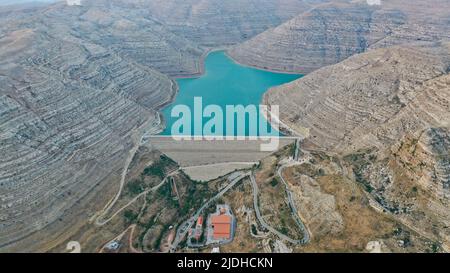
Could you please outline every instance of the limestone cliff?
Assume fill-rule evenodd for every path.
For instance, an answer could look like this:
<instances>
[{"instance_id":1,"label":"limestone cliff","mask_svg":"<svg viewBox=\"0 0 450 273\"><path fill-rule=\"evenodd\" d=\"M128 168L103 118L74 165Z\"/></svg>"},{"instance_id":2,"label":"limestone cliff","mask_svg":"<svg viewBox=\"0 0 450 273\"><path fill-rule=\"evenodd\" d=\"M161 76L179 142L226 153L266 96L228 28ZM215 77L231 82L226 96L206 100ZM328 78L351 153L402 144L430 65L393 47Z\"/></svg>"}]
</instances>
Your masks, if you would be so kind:
<instances>
[{"instance_id":1,"label":"limestone cliff","mask_svg":"<svg viewBox=\"0 0 450 273\"><path fill-rule=\"evenodd\" d=\"M152 0L146 2L153 16L168 26L168 28L177 34L204 46L212 47L228 45L232 45L246 40L270 28L283 23L287 20L313 7L331 1L329 0L229 0L225 1L221 0Z\"/></svg>"}]
</instances>

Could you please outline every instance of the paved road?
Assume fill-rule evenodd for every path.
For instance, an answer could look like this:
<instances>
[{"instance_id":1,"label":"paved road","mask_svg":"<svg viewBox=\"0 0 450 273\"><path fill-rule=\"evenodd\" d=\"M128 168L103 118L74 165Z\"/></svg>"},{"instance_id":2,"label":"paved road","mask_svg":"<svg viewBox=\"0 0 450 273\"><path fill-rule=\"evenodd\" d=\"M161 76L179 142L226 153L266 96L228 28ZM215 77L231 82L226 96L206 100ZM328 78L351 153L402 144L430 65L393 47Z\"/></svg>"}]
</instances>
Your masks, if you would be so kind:
<instances>
[{"instance_id":1,"label":"paved road","mask_svg":"<svg viewBox=\"0 0 450 273\"><path fill-rule=\"evenodd\" d=\"M251 174L250 177L251 182L253 190L253 197L254 205L256 216L260 223L263 227L279 237L279 238L287 241L294 244L305 244L309 242L309 233L304 231L307 230L305 229L303 224L300 219L301 227L304 232L304 237L300 240L293 239L288 236L284 234L283 234L271 226L266 223L261 214L260 209L258 203L258 187L255 178L253 174ZM298 214L297 217L298 219Z\"/></svg>"},{"instance_id":2,"label":"paved road","mask_svg":"<svg viewBox=\"0 0 450 273\"><path fill-rule=\"evenodd\" d=\"M102 226L108 223L109 222L116 216L126 208L138 200L140 197L145 195L149 193L149 192L153 192L157 190L167 182L170 177L177 173L180 169L179 168L171 172L157 185L139 194L132 199L126 204L111 215L108 219L104 219L100 217L99 217L95 220L95 224L98 226Z\"/></svg>"},{"instance_id":3,"label":"paved road","mask_svg":"<svg viewBox=\"0 0 450 273\"><path fill-rule=\"evenodd\" d=\"M177 233L170 249L170 252L174 252L180 243L195 223L197 219L201 214L203 210L209 206L214 201L219 198L245 177L249 176L250 178L253 190L253 199L255 211L257 218L263 227L279 237L280 238L294 244L307 244L310 240L310 236L305 226L300 218L292 196L292 192L289 187L287 182L284 179L282 175L284 168L304 163L306 159L303 159L299 161L293 161L283 165L278 169L278 175L285 186L288 198L288 202L291 209L292 215L297 224L303 233L303 238L299 240L294 239L280 232L266 223L261 214L258 202L258 194L259 190L253 173L235 172L239 175L215 196L208 201L190 218L181 224L177 231ZM294 158L298 156L299 141L296 144L296 154Z\"/></svg>"},{"instance_id":4,"label":"paved road","mask_svg":"<svg viewBox=\"0 0 450 273\"><path fill-rule=\"evenodd\" d=\"M299 216L297 208L293 199L293 193L290 188L288 184L283 177L282 173L285 168L288 167L299 164L303 164L300 162L284 165L279 168L277 172L278 175L285 187L288 199L288 202L291 209L292 216L303 233L303 237L301 241L301 244L305 244L309 242L310 240L310 235L308 231Z\"/></svg>"}]
</instances>

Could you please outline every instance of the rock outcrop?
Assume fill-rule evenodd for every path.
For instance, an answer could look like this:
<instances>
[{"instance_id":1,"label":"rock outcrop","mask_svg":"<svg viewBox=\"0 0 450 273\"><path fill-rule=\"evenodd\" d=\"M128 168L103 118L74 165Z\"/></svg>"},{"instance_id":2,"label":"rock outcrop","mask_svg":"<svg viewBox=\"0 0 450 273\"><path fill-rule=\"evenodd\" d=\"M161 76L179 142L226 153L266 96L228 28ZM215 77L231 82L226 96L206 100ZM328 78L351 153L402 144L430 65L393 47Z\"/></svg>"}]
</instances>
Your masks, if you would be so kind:
<instances>
[{"instance_id":1,"label":"rock outcrop","mask_svg":"<svg viewBox=\"0 0 450 273\"><path fill-rule=\"evenodd\" d=\"M326 234L336 234L342 231L344 227L344 222L336 207L335 196L322 192L319 184L313 178L303 175L299 175L298 177L294 176L296 184L292 185L291 188L294 200L300 215L307 225L309 232L315 236L320 236Z\"/></svg>"},{"instance_id":2,"label":"rock outcrop","mask_svg":"<svg viewBox=\"0 0 450 273\"><path fill-rule=\"evenodd\" d=\"M52 37L47 33L32 29L24 29L11 33L0 39L0 152L2 156L0 160L0 248L20 240L60 218L99 183L123 167L123 162L133 144L131 138L133 130L146 124L150 127L159 125L157 108L171 99L175 91L170 80L165 76L149 68L144 68L99 45L74 43L75 38L70 41Z\"/></svg>"},{"instance_id":3,"label":"rock outcrop","mask_svg":"<svg viewBox=\"0 0 450 273\"><path fill-rule=\"evenodd\" d=\"M295 130L302 131L306 128L310 133L309 142L330 151L346 153L370 146L383 147L394 142L407 133L416 131L429 127L447 126L450 119L449 104L449 81L448 68L450 64L449 44L420 47L398 47L374 50L350 58L338 64L320 69L294 82L270 90L265 96L266 103L280 106L281 119Z\"/></svg>"},{"instance_id":4,"label":"rock outcrop","mask_svg":"<svg viewBox=\"0 0 450 273\"><path fill-rule=\"evenodd\" d=\"M376 208L391 214L407 226L427 238L442 242L444 250L450 248L450 235L446 227L450 224L449 182L450 172L449 164L450 92L450 46L446 42L419 46L404 46L372 50L349 58L341 63L320 69L294 82L270 90L265 97L265 102L274 105L280 105L281 120L295 131L304 132L309 130L309 136L303 145L312 149L318 149L335 156L343 156L353 172L350 176L367 192Z\"/></svg>"},{"instance_id":5,"label":"rock outcrop","mask_svg":"<svg viewBox=\"0 0 450 273\"><path fill-rule=\"evenodd\" d=\"M409 166L409 175L419 184L423 190L427 191L437 199L450 199L450 128L441 127L439 128L429 128L416 134L418 136L408 135L391 148L392 153L398 156L397 160Z\"/></svg>"},{"instance_id":6,"label":"rock outcrop","mask_svg":"<svg viewBox=\"0 0 450 273\"><path fill-rule=\"evenodd\" d=\"M241 63L265 69L306 74L324 66L337 63L355 54L367 51L367 49L385 47L414 42L436 41L450 39L450 23L448 19L450 15L450 5L448 1L435 1L435 7L431 4L405 2L401 0L394 1L382 1L381 5L369 5L364 1L345 3L333 3L321 5L314 8L275 28L269 30L229 50L230 56ZM435 16L431 15L434 10Z\"/></svg>"},{"instance_id":7,"label":"rock outcrop","mask_svg":"<svg viewBox=\"0 0 450 273\"><path fill-rule=\"evenodd\" d=\"M387 191L388 182L384 177L412 177L426 194L424 199L430 209L414 208L417 214L429 212L440 219L448 217L448 206L437 199L448 199L448 146L450 45L427 43L448 36L448 12L438 0L441 10L433 14L426 5L402 7L397 0L384 7L341 3L348 1L297 0L209 0L129 0L84 0L81 6L68 6L61 2L47 6L14 7L0 13L0 155L0 252L17 244L21 246L43 244L31 237L50 226L59 223L55 238L69 228L66 219L76 220L74 208L87 196L105 188L106 183L118 180L130 150L145 130L159 127L158 109L171 100L175 92L174 84L167 76L192 76L201 73L201 58L209 48L234 45L300 14L300 16L233 49L230 53L244 63L276 70L306 72L331 64L368 49L419 40L423 45L374 50L351 58L337 65L321 69L296 82L272 90L264 97L268 103L281 105L281 119L292 128L310 130L309 144L334 153L351 153L367 147L375 149L394 166L387 170L381 163L366 164L369 176L364 178L374 191L373 195L388 210L399 211L395 202L402 187L393 187ZM409 154L398 140L410 137L417 154ZM405 176L394 168L403 164L417 166ZM421 224L433 224L432 217L423 217ZM406 221L421 220L416 217L405 216ZM409 209L406 198L401 208ZM411 20L416 14L421 19ZM449 235L432 231L444 237Z\"/></svg>"},{"instance_id":8,"label":"rock outcrop","mask_svg":"<svg viewBox=\"0 0 450 273\"><path fill-rule=\"evenodd\" d=\"M153 16L165 24L172 31L177 34L204 46L211 47L221 47L225 45L233 45L237 43L242 42L266 30L271 27L274 27L315 6L325 3L330 2L330 0L230 0L226 1L220 0L153 0L145 2Z\"/></svg>"},{"instance_id":9,"label":"rock outcrop","mask_svg":"<svg viewBox=\"0 0 450 273\"><path fill-rule=\"evenodd\" d=\"M9 23L0 28L2 33L7 33L13 30L19 30L23 28L33 28L47 33L52 36L78 43L90 43L99 45L112 51L121 56L144 66L152 68L171 76L186 76L195 75L201 72L200 58L205 51L192 42L186 39L174 34L163 25L148 16L148 12L137 8L116 6L112 3L108 4L95 1L85 3L81 6L68 6L63 3L54 4L43 10L39 9L34 16L26 17L21 20L10 20Z\"/></svg>"},{"instance_id":10,"label":"rock outcrop","mask_svg":"<svg viewBox=\"0 0 450 273\"><path fill-rule=\"evenodd\" d=\"M69 6L62 2L44 6L16 6L0 9L0 151L3 155L0 159L0 250L10 249L35 250L62 235L74 222L78 225L92 215L92 211L77 212L75 208L86 204L88 196L95 195L109 182L118 182L128 154L144 129L154 129L159 126L158 109L172 99L176 90L168 76L192 76L201 73L202 57L210 46L223 46L240 41L278 24L315 3L323 1L266 0L230 1L153 1L85 0L79 5ZM41 242L49 234L55 237Z\"/></svg>"}]
</instances>

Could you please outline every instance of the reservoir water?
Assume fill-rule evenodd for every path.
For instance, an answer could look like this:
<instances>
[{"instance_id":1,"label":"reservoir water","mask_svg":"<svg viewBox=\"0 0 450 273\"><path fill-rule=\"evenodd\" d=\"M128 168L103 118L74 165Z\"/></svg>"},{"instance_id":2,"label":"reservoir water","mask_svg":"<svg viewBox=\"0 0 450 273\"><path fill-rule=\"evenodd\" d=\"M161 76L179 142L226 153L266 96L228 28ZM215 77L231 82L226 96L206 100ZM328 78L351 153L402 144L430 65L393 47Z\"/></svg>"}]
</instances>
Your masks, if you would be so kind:
<instances>
[{"instance_id":1,"label":"reservoir water","mask_svg":"<svg viewBox=\"0 0 450 273\"><path fill-rule=\"evenodd\" d=\"M191 111L191 121L195 123L194 112L194 98L201 98L203 107L204 108L209 105L216 105L220 107L224 113L223 117L226 121L226 105L241 105L245 106L252 105L258 106L261 102L263 94L270 88L279 85L293 81L301 77L303 75L276 73L265 71L243 66L238 64L231 59L222 51L216 51L209 54L205 61L205 72L202 76L198 78L178 79L179 91L173 103L164 108L162 112L167 126L161 135L172 135L172 127L182 115L175 117L171 116L172 109L180 105L186 105ZM254 135L248 128L252 122L257 122L254 117L252 118L247 115L245 124L246 128L245 136ZM214 116L210 114L210 117L204 117L200 119L203 126ZM192 124L191 131L191 135L200 135L194 129L194 125ZM229 135L224 124L221 135ZM278 135L277 130L272 130L271 135ZM243 135L236 132L232 135ZM258 129L257 135L261 134Z\"/></svg>"}]
</instances>

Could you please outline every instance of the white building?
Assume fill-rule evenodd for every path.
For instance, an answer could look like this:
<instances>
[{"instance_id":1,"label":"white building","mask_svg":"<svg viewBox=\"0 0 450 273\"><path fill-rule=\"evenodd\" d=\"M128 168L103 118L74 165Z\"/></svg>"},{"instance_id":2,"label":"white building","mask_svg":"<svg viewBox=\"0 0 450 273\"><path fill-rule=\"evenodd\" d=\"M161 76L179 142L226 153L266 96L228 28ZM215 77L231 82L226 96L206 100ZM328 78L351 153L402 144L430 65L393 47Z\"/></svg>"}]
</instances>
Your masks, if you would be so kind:
<instances>
[{"instance_id":1,"label":"white building","mask_svg":"<svg viewBox=\"0 0 450 273\"><path fill-rule=\"evenodd\" d=\"M212 253L220 253L220 248L218 247L214 247L211 252Z\"/></svg>"},{"instance_id":2,"label":"white building","mask_svg":"<svg viewBox=\"0 0 450 273\"><path fill-rule=\"evenodd\" d=\"M110 242L106 245L106 248L109 250L116 250L120 247L120 243L116 241L112 241Z\"/></svg>"},{"instance_id":3,"label":"white building","mask_svg":"<svg viewBox=\"0 0 450 273\"><path fill-rule=\"evenodd\" d=\"M67 5L72 6L81 6L81 0L66 0L67 4Z\"/></svg>"}]
</instances>

